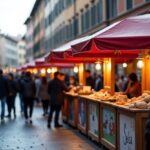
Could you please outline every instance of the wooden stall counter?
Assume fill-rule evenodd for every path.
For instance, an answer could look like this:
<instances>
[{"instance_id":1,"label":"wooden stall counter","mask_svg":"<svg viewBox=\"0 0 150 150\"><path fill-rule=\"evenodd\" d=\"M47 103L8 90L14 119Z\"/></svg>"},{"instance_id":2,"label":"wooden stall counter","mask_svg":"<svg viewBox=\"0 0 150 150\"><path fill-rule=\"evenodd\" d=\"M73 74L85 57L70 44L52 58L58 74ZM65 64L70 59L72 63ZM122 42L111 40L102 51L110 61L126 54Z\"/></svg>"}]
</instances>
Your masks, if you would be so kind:
<instances>
[{"instance_id":1,"label":"wooden stall counter","mask_svg":"<svg viewBox=\"0 0 150 150\"><path fill-rule=\"evenodd\" d=\"M87 103L87 126L88 136L92 138L97 141L98 141L99 138L100 143L106 147L111 150L129 150L127 149L136 150L145 150L145 142L144 138L146 119L147 121L149 111L148 109L144 109L130 108L128 106L122 105L117 105L116 103L98 100L98 99L89 97L91 96L79 96L79 99L86 99Z\"/></svg>"},{"instance_id":2,"label":"wooden stall counter","mask_svg":"<svg viewBox=\"0 0 150 150\"><path fill-rule=\"evenodd\" d=\"M78 124L78 94L77 94L70 92L66 92L65 95L65 102L64 106L66 114L67 122L67 123L73 127L74 127L76 128Z\"/></svg>"},{"instance_id":3,"label":"wooden stall counter","mask_svg":"<svg viewBox=\"0 0 150 150\"><path fill-rule=\"evenodd\" d=\"M83 107L87 108L84 110L86 110L84 114L86 115L86 119L85 123L86 121L86 126L83 127L81 124L78 125L80 128L79 127L80 131L82 126L82 130L84 127L84 131L85 129L87 135L93 140L99 142L100 134L99 135L100 130L99 132L100 128L99 127L100 123L99 119L100 115L100 105L99 100L94 99L90 99L89 96L85 95L80 95L79 98L80 101L83 102L85 102L83 103L87 105Z\"/></svg>"}]
</instances>

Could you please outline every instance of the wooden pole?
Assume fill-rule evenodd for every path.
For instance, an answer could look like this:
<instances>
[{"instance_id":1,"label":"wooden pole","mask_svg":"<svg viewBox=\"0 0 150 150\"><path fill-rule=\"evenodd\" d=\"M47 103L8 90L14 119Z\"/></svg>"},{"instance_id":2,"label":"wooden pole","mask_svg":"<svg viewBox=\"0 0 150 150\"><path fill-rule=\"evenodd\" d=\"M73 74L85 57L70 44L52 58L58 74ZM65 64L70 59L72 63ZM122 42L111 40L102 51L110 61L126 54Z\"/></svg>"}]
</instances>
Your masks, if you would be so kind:
<instances>
[{"instance_id":1,"label":"wooden pole","mask_svg":"<svg viewBox=\"0 0 150 150\"><path fill-rule=\"evenodd\" d=\"M110 89L109 90L112 95L113 95L115 91L115 64L113 59L111 58L105 58L104 61L104 68L103 66L104 72L103 70L104 74L104 88Z\"/></svg>"},{"instance_id":2,"label":"wooden pole","mask_svg":"<svg viewBox=\"0 0 150 150\"><path fill-rule=\"evenodd\" d=\"M81 63L80 65L79 63L79 73L78 71L79 75L79 84L85 85L86 84L85 73L85 64Z\"/></svg>"},{"instance_id":3,"label":"wooden pole","mask_svg":"<svg viewBox=\"0 0 150 150\"><path fill-rule=\"evenodd\" d=\"M146 58L146 56L144 56L143 61L144 65L142 69L142 92L145 91L150 91L150 76L149 78L150 70L150 59Z\"/></svg>"}]
</instances>

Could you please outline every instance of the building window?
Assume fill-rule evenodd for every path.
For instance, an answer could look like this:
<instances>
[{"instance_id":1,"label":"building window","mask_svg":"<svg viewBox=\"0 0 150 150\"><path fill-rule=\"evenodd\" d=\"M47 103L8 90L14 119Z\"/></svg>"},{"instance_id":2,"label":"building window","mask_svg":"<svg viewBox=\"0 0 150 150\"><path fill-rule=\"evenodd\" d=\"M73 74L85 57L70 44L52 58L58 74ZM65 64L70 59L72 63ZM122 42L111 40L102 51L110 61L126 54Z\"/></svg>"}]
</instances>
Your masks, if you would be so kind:
<instances>
[{"instance_id":1,"label":"building window","mask_svg":"<svg viewBox=\"0 0 150 150\"><path fill-rule=\"evenodd\" d=\"M95 18L97 18L96 13L96 5L93 5L91 8L91 22L92 26L95 26L96 24L97 19Z\"/></svg>"},{"instance_id":2,"label":"building window","mask_svg":"<svg viewBox=\"0 0 150 150\"><path fill-rule=\"evenodd\" d=\"M81 15L81 32L83 33L85 29L85 16L83 12Z\"/></svg>"},{"instance_id":3,"label":"building window","mask_svg":"<svg viewBox=\"0 0 150 150\"><path fill-rule=\"evenodd\" d=\"M97 6L97 21L98 23L102 22L103 18L103 11L102 7L103 9L102 4L102 0L99 0Z\"/></svg>"},{"instance_id":4,"label":"building window","mask_svg":"<svg viewBox=\"0 0 150 150\"><path fill-rule=\"evenodd\" d=\"M133 8L133 0L126 0L126 9L129 10Z\"/></svg>"},{"instance_id":5,"label":"building window","mask_svg":"<svg viewBox=\"0 0 150 150\"><path fill-rule=\"evenodd\" d=\"M79 28L78 25L79 25L79 21L77 15L74 20L74 36L76 37L78 34L79 29L78 31Z\"/></svg>"},{"instance_id":6,"label":"building window","mask_svg":"<svg viewBox=\"0 0 150 150\"><path fill-rule=\"evenodd\" d=\"M109 13L109 18L115 18L113 17L117 16L117 0L109 0L108 8L109 8L108 12L106 13Z\"/></svg>"},{"instance_id":7,"label":"building window","mask_svg":"<svg viewBox=\"0 0 150 150\"><path fill-rule=\"evenodd\" d=\"M85 13L85 27L86 31L89 30L90 26L90 12L88 8Z\"/></svg>"}]
</instances>

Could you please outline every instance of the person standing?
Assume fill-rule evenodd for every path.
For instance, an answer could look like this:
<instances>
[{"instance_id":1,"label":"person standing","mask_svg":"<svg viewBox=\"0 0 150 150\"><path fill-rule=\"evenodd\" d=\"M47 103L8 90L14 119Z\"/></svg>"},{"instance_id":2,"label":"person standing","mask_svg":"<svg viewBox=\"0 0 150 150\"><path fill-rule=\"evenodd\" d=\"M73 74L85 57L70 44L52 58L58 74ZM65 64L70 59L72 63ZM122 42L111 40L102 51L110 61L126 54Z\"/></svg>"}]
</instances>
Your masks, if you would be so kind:
<instances>
[{"instance_id":1,"label":"person standing","mask_svg":"<svg viewBox=\"0 0 150 150\"><path fill-rule=\"evenodd\" d=\"M26 121L26 123L28 123L32 124L32 118L31 120L32 116L34 103L35 93L35 84L33 80L32 79L31 73L30 72L26 72L25 77L21 84L22 84L22 89L23 93L22 91L24 103L24 113ZM29 108L29 113L28 111Z\"/></svg>"},{"instance_id":2,"label":"person standing","mask_svg":"<svg viewBox=\"0 0 150 150\"><path fill-rule=\"evenodd\" d=\"M90 70L86 70L86 75L85 73L86 79L86 84L87 86L91 86L92 90L94 87L94 80L91 75L91 71Z\"/></svg>"},{"instance_id":3,"label":"person standing","mask_svg":"<svg viewBox=\"0 0 150 150\"><path fill-rule=\"evenodd\" d=\"M42 77L41 81L40 92L39 91L40 98L42 102L43 106L43 116L46 116L48 113L49 100L48 89L48 85L47 78L46 77Z\"/></svg>"},{"instance_id":4,"label":"person standing","mask_svg":"<svg viewBox=\"0 0 150 150\"><path fill-rule=\"evenodd\" d=\"M4 121L5 109L5 104L8 93L8 84L6 78L4 78L3 73L3 72L0 68L0 94L1 108L1 121L3 122Z\"/></svg>"},{"instance_id":5,"label":"person standing","mask_svg":"<svg viewBox=\"0 0 150 150\"><path fill-rule=\"evenodd\" d=\"M122 94L124 94L128 96L128 98L130 98L137 97L141 95L141 86L139 82L138 83L137 75L135 73L131 73L128 78L129 79L128 86L125 92L122 92Z\"/></svg>"},{"instance_id":6,"label":"person standing","mask_svg":"<svg viewBox=\"0 0 150 150\"><path fill-rule=\"evenodd\" d=\"M13 109L14 117L15 119L16 117L16 111L15 104L15 100L17 93L18 89L17 91L17 85L15 81L14 82L14 77L12 73L9 73L8 76L8 91L7 102L8 112L8 116L6 117L11 118L11 112Z\"/></svg>"},{"instance_id":7,"label":"person standing","mask_svg":"<svg viewBox=\"0 0 150 150\"><path fill-rule=\"evenodd\" d=\"M54 111L55 113L55 125L56 129L58 127L62 127L61 123L60 125L59 122L59 114L64 101L64 91L69 91L69 88L63 83L65 82L60 79L62 79L60 74L59 72L55 72L54 75L54 79L48 83L48 92L50 96L50 112L48 118L48 122L47 127L49 128L51 127L51 123L53 114Z\"/></svg>"}]
</instances>

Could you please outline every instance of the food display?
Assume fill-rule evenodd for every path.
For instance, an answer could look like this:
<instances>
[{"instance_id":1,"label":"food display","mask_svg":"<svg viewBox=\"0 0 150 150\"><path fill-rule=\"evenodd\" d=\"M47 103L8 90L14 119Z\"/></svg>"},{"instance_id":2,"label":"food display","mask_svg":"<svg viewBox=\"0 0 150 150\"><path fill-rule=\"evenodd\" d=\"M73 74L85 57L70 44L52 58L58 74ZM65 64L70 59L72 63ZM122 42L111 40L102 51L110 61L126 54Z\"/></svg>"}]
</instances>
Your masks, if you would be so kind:
<instances>
[{"instance_id":1,"label":"food display","mask_svg":"<svg viewBox=\"0 0 150 150\"><path fill-rule=\"evenodd\" d=\"M69 90L68 94L76 95L80 94L81 95L87 95L92 93L91 88L90 86L73 86L72 88L71 86L70 92Z\"/></svg>"},{"instance_id":2,"label":"food display","mask_svg":"<svg viewBox=\"0 0 150 150\"><path fill-rule=\"evenodd\" d=\"M150 94L148 93L143 93L141 96L132 98L133 99L129 99L128 103L128 107L131 108L146 109L150 109Z\"/></svg>"}]
</instances>

